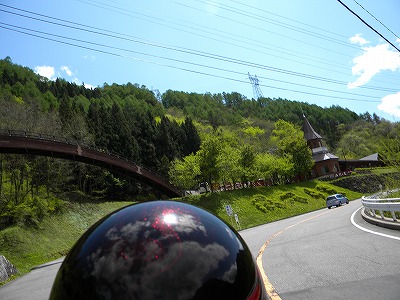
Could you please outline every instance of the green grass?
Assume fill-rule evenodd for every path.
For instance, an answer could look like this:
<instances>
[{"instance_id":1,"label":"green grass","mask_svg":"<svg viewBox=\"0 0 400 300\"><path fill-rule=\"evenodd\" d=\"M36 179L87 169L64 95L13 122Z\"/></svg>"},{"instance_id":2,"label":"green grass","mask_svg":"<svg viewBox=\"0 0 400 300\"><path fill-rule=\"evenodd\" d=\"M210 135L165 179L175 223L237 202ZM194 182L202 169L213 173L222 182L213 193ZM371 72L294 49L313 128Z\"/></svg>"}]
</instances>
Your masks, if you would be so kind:
<instances>
[{"instance_id":1,"label":"green grass","mask_svg":"<svg viewBox=\"0 0 400 300\"><path fill-rule=\"evenodd\" d=\"M376 175L387 174L395 173L399 171L397 168L393 167L394 168L386 167L383 167L379 168L375 168L371 169L372 173Z\"/></svg>"},{"instance_id":2,"label":"green grass","mask_svg":"<svg viewBox=\"0 0 400 300\"><path fill-rule=\"evenodd\" d=\"M190 203L210 211L229 223L232 224L232 219L227 214L225 210L225 205L230 204L239 217L240 224L243 229L290 217L301 214L320 209L326 206L325 200L328 195L335 193L343 193L351 200L361 198L362 194L345 189L323 182L315 181L272 187L265 187L253 188L216 193L211 193L194 196L186 197L179 200L185 202Z\"/></svg>"},{"instance_id":3,"label":"green grass","mask_svg":"<svg viewBox=\"0 0 400 300\"><path fill-rule=\"evenodd\" d=\"M70 249L77 240L88 228L102 217L115 210L121 207L131 204L131 202L102 202L100 203L86 203L82 204L74 203L68 203L62 213L46 217L37 228L16 226L10 227L0 231L0 254L5 256L17 269L20 272L14 277L18 277L29 272L32 267L48 262L66 255Z\"/></svg>"},{"instance_id":4,"label":"green grass","mask_svg":"<svg viewBox=\"0 0 400 300\"><path fill-rule=\"evenodd\" d=\"M324 182L316 181L303 182L303 183L272 187L263 187L204 194L196 196L172 199L196 205L211 212L232 225L232 221L225 211L225 205L230 204L239 217L242 229L251 227L301 214L325 207L325 199L328 194L343 193L351 200L361 197L361 194L340 188ZM14 278L27 273L33 267L48 262L66 255L69 250L83 233L93 224L107 214L133 202L115 202L81 203L68 202L62 212L45 218L37 228L30 228L14 226L0 231L0 254L5 256L20 272Z\"/></svg>"}]
</instances>

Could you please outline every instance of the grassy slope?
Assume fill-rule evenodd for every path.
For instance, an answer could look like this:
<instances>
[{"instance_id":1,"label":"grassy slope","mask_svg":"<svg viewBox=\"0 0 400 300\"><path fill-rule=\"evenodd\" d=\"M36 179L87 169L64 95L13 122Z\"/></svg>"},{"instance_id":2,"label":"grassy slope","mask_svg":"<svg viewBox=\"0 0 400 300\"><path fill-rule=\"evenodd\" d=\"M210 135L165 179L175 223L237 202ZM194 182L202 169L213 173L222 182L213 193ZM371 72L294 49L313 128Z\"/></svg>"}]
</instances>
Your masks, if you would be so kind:
<instances>
[{"instance_id":1,"label":"grassy slope","mask_svg":"<svg viewBox=\"0 0 400 300\"><path fill-rule=\"evenodd\" d=\"M339 193L343 193L351 200L361 198L362 194L317 181L307 181L309 182L272 187L263 187L238 190L234 190L226 192L204 194L200 196L192 196L181 200L206 209L217 215L222 219L232 224L232 220L227 214L225 210L225 205L230 204L235 212L238 214L242 230L243 229L278 220L301 214L326 207L325 199L328 194ZM313 191L313 197L305 192ZM289 193L293 193L294 197L288 197Z\"/></svg>"},{"instance_id":2,"label":"grassy slope","mask_svg":"<svg viewBox=\"0 0 400 300\"><path fill-rule=\"evenodd\" d=\"M52 260L65 256L69 250L76 241L88 228L102 217L111 212L121 207L131 204L130 202L104 202L102 203L87 203L83 204L73 203L69 203L62 213L45 218L38 228L30 228L14 226L0 231L0 254L5 256L17 269L20 275L27 273L33 267Z\"/></svg>"},{"instance_id":3,"label":"grassy slope","mask_svg":"<svg viewBox=\"0 0 400 300\"><path fill-rule=\"evenodd\" d=\"M176 200L193 204L206 209L217 215L229 223L233 223L225 211L225 205L230 204L239 217L242 229L289 217L325 207L324 199L328 193L339 192L346 194L350 200L358 198L361 194L316 181L311 181L293 185L253 188L217 193L210 193ZM67 209L62 213L45 218L37 229L14 226L0 231L0 254L3 255L15 265L19 271L19 276L29 272L32 267L58 258L66 255L68 251L88 227L107 214L121 207L131 204L130 202L104 202L100 203L69 203ZM312 191L313 195L309 195L304 191Z\"/></svg>"}]
</instances>

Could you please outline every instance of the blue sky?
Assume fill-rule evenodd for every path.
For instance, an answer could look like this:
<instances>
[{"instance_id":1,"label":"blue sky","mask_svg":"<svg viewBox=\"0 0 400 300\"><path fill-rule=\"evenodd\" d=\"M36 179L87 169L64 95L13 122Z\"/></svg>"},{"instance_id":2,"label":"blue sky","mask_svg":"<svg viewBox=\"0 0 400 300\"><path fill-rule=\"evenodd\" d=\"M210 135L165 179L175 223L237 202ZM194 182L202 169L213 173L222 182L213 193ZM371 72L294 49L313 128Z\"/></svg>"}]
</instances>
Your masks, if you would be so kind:
<instances>
[{"instance_id":1,"label":"blue sky","mask_svg":"<svg viewBox=\"0 0 400 300\"><path fill-rule=\"evenodd\" d=\"M248 74L257 76L262 94L266 97L279 98L310 103L323 107L338 105L360 114L365 112L374 113L391 121L400 121L400 52L364 24L337 0L245 0L148 0L144 1L130 0L35 0L1 0L0 5L0 58L10 57L14 63L27 67L52 80L58 77L91 87L114 83L123 84L130 82L162 93L169 89L188 92L205 93L238 92L250 99L254 97ZM350 8L394 45L400 49L400 0L341 0Z\"/></svg>"}]
</instances>

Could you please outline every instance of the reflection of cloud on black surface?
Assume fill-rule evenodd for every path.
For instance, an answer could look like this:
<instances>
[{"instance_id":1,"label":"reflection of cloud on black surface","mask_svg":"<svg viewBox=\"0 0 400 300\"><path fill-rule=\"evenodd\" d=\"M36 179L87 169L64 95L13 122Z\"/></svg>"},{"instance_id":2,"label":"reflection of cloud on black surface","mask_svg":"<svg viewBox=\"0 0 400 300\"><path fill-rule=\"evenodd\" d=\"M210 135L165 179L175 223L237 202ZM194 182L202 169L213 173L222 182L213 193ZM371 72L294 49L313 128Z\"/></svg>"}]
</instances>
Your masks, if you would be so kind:
<instances>
[{"instance_id":1,"label":"reflection of cloud on black surface","mask_svg":"<svg viewBox=\"0 0 400 300\"><path fill-rule=\"evenodd\" d=\"M205 234L207 234L205 227L192 215L188 214L180 214L178 217L179 222L173 227L176 232L189 234L194 231L198 230L204 233Z\"/></svg>"},{"instance_id":2,"label":"reflection of cloud on black surface","mask_svg":"<svg viewBox=\"0 0 400 300\"><path fill-rule=\"evenodd\" d=\"M160 297L174 299L187 299L192 297L201 286L207 277L215 271L219 266L220 262L230 255L228 250L216 243L205 246L193 241L188 241L173 245L167 249L164 259L151 261L146 264L141 263L141 257L146 256L147 251L153 252L153 244L147 244L148 248L143 249L145 253L136 253L134 248L124 248L125 256L121 256L120 253L123 241L119 241L113 245L112 250L107 254L100 250L90 256L91 263L93 267L92 275L97 278L101 277L108 290L111 286L115 293L123 293L130 297L135 297L139 296L144 299L159 299ZM236 272L236 265L232 265L231 269L222 276L221 280L232 282L234 281ZM160 275L164 279L158 280Z\"/></svg>"},{"instance_id":3,"label":"reflection of cloud on black surface","mask_svg":"<svg viewBox=\"0 0 400 300\"><path fill-rule=\"evenodd\" d=\"M232 283L235 281L237 273L237 264L235 263L233 264L232 264L230 269L225 272L222 278L223 280L227 282Z\"/></svg>"},{"instance_id":4,"label":"reflection of cloud on black surface","mask_svg":"<svg viewBox=\"0 0 400 300\"><path fill-rule=\"evenodd\" d=\"M169 299L188 299L192 297L201 286L205 280L205 278L218 268L220 262L228 256L229 252L223 247L216 243L210 245L202 246L197 242L190 241L181 243L183 250L181 255L174 265L165 272L163 271L165 267L164 261L154 261L145 266L141 271L140 280L143 299L156 299L162 297ZM168 261L175 258L181 250L179 245L173 245L168 251L166 260ZM157 280L158 276L162 276L163 280ZM136 292L133 289L129 294ZM132 279L128 277L127 280L131 281Z\"/></svg>"},{"instance_id":5,"label":"reflection of cloud on black surface","mask_svg":"<svg viewBox=\"0 0 400 300\"><path fill-rule=\"evenodd\" d=\"M178 222L170 223L152 223L148 221L138 221L129 223L119 228L115 226L109 229L104 236L104 240L95 251L87 257L88 263L91 267L90 274L96 278L101 278L107 288L103 291L111 289L118 293L124 292L132 297L138 296L151 299L162 297L178 299L186 299L192 297L212 272L218 269L220 263L230 255L229 251L223 246L217 243L203 245L195 241L181 241L179 235L187 236L196 231L200 236L207 237L207 230L197 218L190 214L178 213L177 218ZM221 279L233 283L237 269L234 263L227 272L218 275ZM241 245L237 238L227 231L230 239L235 240ZM160 276L164 277L161 281L153 282Z\"/></svg>"}]
</instances>

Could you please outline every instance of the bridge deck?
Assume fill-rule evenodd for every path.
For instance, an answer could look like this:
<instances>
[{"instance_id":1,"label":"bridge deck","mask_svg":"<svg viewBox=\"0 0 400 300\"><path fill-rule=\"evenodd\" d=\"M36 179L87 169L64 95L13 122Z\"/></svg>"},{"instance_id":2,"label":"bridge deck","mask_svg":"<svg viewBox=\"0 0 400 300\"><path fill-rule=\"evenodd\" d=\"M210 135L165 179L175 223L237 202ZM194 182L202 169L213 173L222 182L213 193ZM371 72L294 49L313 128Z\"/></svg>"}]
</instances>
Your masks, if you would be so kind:
<instances>
[{"instance_id":1,"label":"bridge deck","mask_svg":"<svg viewBox=\"0 0 400 300\"><path fill-rule=\"evenodd\" d=\"M69 143L60 141L55 138L51 139L49 137L43 138L40 134L35 137L21 134L20 135L0 133L0 152L14 154L27 154L54 157L78 161L110 169L110 170L136 179L162 192L168 197L181 197L181 192L166 180L155 173L145 168L141 167L126 159L115 155L103 152L76 144Z\"/></svg>"}]
</instances>

